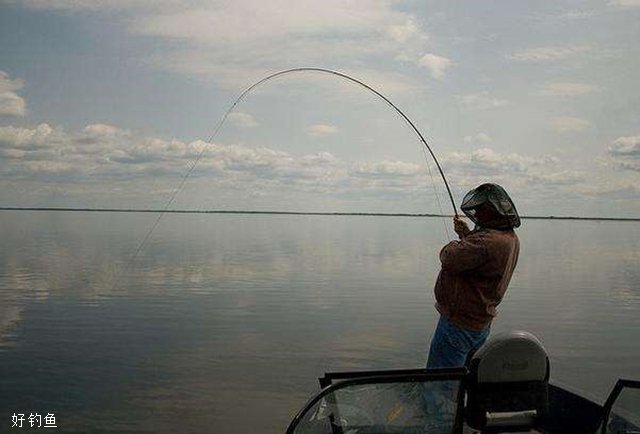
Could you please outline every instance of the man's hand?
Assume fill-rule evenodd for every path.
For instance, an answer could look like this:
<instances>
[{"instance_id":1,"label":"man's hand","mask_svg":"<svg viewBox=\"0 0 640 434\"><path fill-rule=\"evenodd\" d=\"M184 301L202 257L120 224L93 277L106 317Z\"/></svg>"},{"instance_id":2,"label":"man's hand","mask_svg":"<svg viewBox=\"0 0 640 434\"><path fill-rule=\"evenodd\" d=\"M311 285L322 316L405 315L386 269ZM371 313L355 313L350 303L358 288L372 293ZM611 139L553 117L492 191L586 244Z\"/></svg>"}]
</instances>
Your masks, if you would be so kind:
<instances>
[{"instance_id":1,"label":"man's hand","mask_svg":"<svg viewBox=\"0 0 640 434\"><path fill-rule=\"evenodd\" d=\"M454 231L458 234L460 238L464 238L466 236L471 232L468 226L460 217L456 216L453 220L454 222Z\"/></svg>"}]
</instances>

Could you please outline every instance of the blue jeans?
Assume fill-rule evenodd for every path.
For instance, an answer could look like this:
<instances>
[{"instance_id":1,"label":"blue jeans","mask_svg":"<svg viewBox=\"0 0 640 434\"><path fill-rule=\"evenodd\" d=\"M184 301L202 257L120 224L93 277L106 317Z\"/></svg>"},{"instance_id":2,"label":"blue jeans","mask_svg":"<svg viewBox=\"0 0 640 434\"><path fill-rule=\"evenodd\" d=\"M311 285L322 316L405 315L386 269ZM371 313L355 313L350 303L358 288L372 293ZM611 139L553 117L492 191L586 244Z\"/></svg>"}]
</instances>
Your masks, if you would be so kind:
<instances>
[{"instance_id":1,"label":"blue jeans","mask_svg":"<svg viewBox=\"0 0 640 434\"><path fill-rule=\"evenodd\" d=\"M427 368L459 367L465 366L468 357L476 351L486 340L490 331L489 326L482 330L476 330L464 328L456 325L446 318L441 315L432 339L427 364Z\"/></svg>"}]
</instances>

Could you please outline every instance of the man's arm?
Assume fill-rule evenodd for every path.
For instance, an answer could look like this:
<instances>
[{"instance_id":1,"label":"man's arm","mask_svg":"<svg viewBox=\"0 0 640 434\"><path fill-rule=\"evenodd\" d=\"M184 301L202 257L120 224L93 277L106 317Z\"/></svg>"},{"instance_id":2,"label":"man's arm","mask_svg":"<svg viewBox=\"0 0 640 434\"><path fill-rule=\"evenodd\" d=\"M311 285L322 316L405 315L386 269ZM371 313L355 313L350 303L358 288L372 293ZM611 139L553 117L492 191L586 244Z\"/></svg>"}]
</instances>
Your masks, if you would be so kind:
<instances>
[{"instance_id":1,"label":"man's arm","mask_svg":"<svg viewBox=\"0 0 640 434\"><path fill-rule=\"evenodd\" d=\"M483 264L488 258L487 250L484 238L485 234L481 232L475 232L464 237L459 241L452 241L443 248L440 253L440 258L442 265L442 270L457 273L471 270Z\"/></svg>"}]
</instances>

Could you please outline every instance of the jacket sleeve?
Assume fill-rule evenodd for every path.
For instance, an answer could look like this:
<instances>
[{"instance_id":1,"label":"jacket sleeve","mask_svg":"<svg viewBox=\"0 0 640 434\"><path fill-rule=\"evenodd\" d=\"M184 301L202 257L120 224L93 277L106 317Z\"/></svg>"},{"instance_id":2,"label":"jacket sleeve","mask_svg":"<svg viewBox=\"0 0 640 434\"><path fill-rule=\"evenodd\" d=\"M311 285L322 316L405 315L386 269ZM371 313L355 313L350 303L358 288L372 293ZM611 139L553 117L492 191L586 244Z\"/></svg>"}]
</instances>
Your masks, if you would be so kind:
<instances>
[{"instance_id":1,"label":"jacket sleeve","mask_svg":"<svg viewBox=\"0 0 640 434\"><path fill-rule=\"evenodd\" d=\"M484 234L480 233L473 233L458 241L453 241L443 247L440 253L440 258L443 270L450 272L457 273L471 270L479 266L488 260L488 254L486 244L484 238Z\"/></svg>"}]
</instances>

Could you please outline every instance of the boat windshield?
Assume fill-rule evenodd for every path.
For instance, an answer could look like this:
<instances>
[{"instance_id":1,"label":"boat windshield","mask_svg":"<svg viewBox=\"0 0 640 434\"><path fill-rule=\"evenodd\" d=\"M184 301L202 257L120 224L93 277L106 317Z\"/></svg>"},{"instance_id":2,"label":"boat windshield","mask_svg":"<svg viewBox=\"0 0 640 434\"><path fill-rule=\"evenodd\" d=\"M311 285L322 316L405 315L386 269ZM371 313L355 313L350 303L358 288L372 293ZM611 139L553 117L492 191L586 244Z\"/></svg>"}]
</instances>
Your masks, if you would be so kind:
<instances>
[{"instance_id":1,"label":"boat windshield","mask_svg":"<svg viewBox=\"0 0 640 434\"><path fill-rule=\"evenodd\" d=\"M636 433L640 432L640 381L623 380L619 380L614 389L605 406L605 422L601 432L606 434L629 433Z\"/></svg>"},{"instance_id":2,"label":"boat windshield","mask_svg":"<svg viewBox=\"0 0 640 434\"><path fill-rule=\"evenodd\" d=\"M320 394L313 398L294 420L287 431L289 434L386 433L446 433L459 432L456 428L462 424L459 410L461 377L422 374L420 375L389 375L381 377L367 377L343 380L324 389Z\"/></svg>"}]
</instances>

